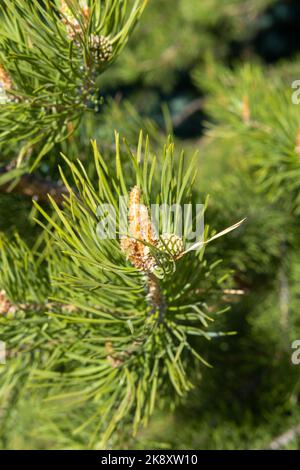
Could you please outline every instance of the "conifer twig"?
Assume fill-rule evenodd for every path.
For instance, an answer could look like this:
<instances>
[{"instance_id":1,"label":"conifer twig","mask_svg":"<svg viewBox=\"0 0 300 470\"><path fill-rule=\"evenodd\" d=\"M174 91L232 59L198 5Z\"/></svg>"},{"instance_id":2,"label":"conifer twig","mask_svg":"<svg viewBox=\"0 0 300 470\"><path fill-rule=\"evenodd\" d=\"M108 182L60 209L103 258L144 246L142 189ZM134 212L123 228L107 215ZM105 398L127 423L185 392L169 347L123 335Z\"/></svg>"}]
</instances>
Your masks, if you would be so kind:
<instances>
[{"instance_id":1,"label":"conifer twig","mask_svg":"<svg viewBox=\"0 0 300 470\"><path fill-rule=\"evenodd\" d=\"M159 279L154 275L150 273L150 274L147 275L147 283L148 289L147 300L150 305L154 314L157 310L159 313L159 318L161 319L163 318L166 306L165 301L162 295L161 290L159 283Z\"/></svg>"},{"instance_id":2,"label":"conifer twig","mask_svg":"<svg viewBox=\"0 0 300 470\"><path fill-rule=\"evenodd\" d=\"M186 120L197 112L203 109L203 99L199 98L192 101L179 113L173 118L173 125L176 129L177 128L186 121Z\"/></svg>"},{"instance_id":3,"label":"conifer twig","mask_svg":"<svg viewBox=\"0 0 300 470\"><path fill-rule=\"evenodd\" d=\"M68 194L67 190L64 185L58 182L49 181L42 178L38 176L32 174L26 173L20 177L17 183L11 184L11 182L6 183L0 186L0 193L15 193L21 195L27 196L41 202L48 202L48 194L50 194L54 201L59 205L61 205L63 201L63 195ZM0 168L0 174L4 174L10 170Z\"/></svg>"}]
</instances>

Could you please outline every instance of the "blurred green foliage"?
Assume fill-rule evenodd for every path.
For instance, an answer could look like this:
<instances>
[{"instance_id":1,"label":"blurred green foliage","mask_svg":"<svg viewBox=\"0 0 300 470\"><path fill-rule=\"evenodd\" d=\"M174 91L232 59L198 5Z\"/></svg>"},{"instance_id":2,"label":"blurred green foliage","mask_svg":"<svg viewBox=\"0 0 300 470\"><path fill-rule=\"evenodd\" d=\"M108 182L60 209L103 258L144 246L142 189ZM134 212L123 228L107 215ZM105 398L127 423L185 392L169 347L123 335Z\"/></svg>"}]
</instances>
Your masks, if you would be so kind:
<instances>
[{"instance_id":1,"label":"blurred green foliage","mask_svg":"<svg viewBox=\"0 0 300 470\"><path fill-rule=\"evenodd\" d=\"M224 268L232 271L237 293L228 295L226 300L231 307L230 312L218 317L217 324L225 331L235 331L236 335L217 338L207 344L197 343L198 350L213 365L213 369L194 370L195 387L176 409L169 411L163 402L146 430L141 430L134 439L126 425L114 435L110 445L116 448L155 448L240 449L267 448L278 435L299 424L300 368L291 364L292 342L300 337L300 316L299 175L298 135L300 126L300 108L291 103L291 83L299 78L296 42L293 38L293 29L297 23L298 2L250 0L151 0L127 47L114 66L102 75L99 86L104 103L98 116L88 115L81 123L75 133L63 142L57 143L44 160L38 171L43 176L58 180L57 157L60 151L83 160L90 177L94 178L89 141L94 137L104 150L106 161L110 162L114 153L114 128L126 135L129 145L134 145L140 128L149 134L154 145L159 148L167 133L174 133L175 143L189 151L199 149L198 197L203 201L206 194L211 195L205 221L218 231L244 217L248 220L239 230L207 248L206 256L209 263L221 257ZM88 430L76 436L71 433L80 413L88 415L88 410L80 409L66 421L63 411L28 400L20 394L0 433L0 447L5 448L85 448L90 438ZM0 228L8 237L16 228L32 245L37 229L28 219L32 210L31 202L13 195L0 195ZM300 449L300 438L296 437L286 445L286 449ZM191 102L199 105L190 110ZM280 58L280 63L268 64ZM15 364L22 369L27 364Z\"/></svg>"}]
</instances>

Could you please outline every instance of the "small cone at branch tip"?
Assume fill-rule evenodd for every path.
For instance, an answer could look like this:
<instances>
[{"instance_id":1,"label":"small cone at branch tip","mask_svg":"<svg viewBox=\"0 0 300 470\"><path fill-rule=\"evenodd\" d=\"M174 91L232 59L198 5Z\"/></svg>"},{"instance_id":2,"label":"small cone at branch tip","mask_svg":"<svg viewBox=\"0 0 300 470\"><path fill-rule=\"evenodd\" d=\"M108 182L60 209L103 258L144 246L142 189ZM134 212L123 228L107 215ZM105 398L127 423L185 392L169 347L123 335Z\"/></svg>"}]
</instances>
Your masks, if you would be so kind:
<instances>
[{"instance_id":1,"label":"small cone at branch tip","mask_svg":"<svg viewBox=\"0 0 300 470\"><path fill-rule=\"evenodd\" d=\"M94 58L95 62L102 63L108 62L112 58L113 48L110 39L103 35L98 35L92 34L89 39L91 52ZM62 0L61 5L60 11L62 15L62 21L66 28L68 37L70 40L74 40L78 39L78 36L82 35L82 28L80 23L76 17L75 18L73 14L66 1ZM80 2L82 20L84 24L87 24L90 14L90 9L86 2ZM74 42L79 46L78 40Z\"/></svg>"},{"instance_id":2,"label":"small cone at branch tip","mask_svg":"<svg viewBox=\"0 0 300 470\"><path fill-rule=\"evenodd\" d=\"M151 245L160 251L171 255L175 258L184 252L184 244L182 238L174 234L165 233L158 239L151 221L149 215L147 207L141 203L141 192L139 187L135 186L131 191L129 197L129 212L128 216L129 224L129 232L130 236L125 236L121 238L121 248L127 259L138 269L144 272L155 273L159 270L155 257L151 251Z\"/></svg>"},{"instance_id":3,"label":"small cone at branch tip","mask_svg":"<svg viewBox=\"0 0 300 470\"><path fill-rule=\"evenodd\" d=\"M121 248L127 258L136 268L145 272L153 272L156 268L156 262L154 258L151 254L149 247L145 244L155 245L157 242L152 224L149 216L147 207L143 204L141 204L141 192L139 187L135 186L131 191L129 197L129 212L128 216L129 224L129 232L130 236L125 236L121 238Z\"/></svg>"},{"instance_id":4,"label":"small cone at branch tip","mask_svg":"<svg viewBox=\"0 0 300 470\"><path fill-rule=\"evenodd\" d=\"M175 258L184 252L184 244L182 238L175 234L164 233L160 238L160 240L157 246L158 250L166 250L172 254Z\"/></svg>"},{"instance_id":5,"label":"small cone at branch tip","mask_svg":"<svg viewBox=\"0 0 300 470\"><path fill-rule=\"evenodd\" d=\"M112 45L109 39L106 37L102 35L91 35L90 38L90 48L94 58L96 62L107 62L111 59L113 50Z\"/></svg>"}]
</instances>

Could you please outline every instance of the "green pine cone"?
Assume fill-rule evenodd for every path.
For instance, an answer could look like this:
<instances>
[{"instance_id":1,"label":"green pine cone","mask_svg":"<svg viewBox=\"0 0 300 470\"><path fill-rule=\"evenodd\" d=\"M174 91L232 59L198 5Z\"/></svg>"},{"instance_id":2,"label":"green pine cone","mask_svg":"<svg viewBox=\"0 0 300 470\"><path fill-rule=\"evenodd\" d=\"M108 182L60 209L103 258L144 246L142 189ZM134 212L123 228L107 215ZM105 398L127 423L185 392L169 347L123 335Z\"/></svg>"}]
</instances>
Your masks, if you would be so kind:
<instances>
[{"instance_id":1,"label":"green pine cone","mask_svg":"<svg viewBox=\"0 0 300 470\"><path fill-rule=\"evenodd\" d=\"M106 37L102 35L98 36L99 35L92 35L90 38L90 47L96 62L107 62L111 59L113 50L112 45L109 39Z\"/></svg>"},{"instance_id":2,"label":"green pine cone","mask_svg":"<svg viewBox=\"0 0 300 470\"><path fill-rule=\"evenodd\" d=\"M167 251L172 254L172 256L176 257L183 253L184 249L184 244L182 238L174 234L171 234L165 233L160 237L160 241L158 245L159 250L162 250Z\"/></svg>"}]
</instances>

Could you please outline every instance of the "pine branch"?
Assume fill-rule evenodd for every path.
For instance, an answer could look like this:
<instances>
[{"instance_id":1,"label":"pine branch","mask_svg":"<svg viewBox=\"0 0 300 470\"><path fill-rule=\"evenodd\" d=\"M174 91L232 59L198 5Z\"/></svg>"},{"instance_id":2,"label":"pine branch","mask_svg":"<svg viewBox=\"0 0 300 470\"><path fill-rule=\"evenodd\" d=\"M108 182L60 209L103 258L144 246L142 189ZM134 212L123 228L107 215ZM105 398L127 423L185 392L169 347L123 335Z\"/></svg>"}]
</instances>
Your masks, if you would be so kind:
<instances>
[{"instance_id":1,"label":"pine branch","mask_svg":"<svg viewBox=\"0 0 300 470\"><path fill-rule=\"evenodd\" d=\"M53 366L49 372L53 380L53 388L59 391L58 396L77 394L85 399L101 395L100 409L112 409L107 404L113 395L117 412L110 412L106 422L107 429L102 434L101 446L106 444L108 438L125 416L132 416L134 433L140 424L147 422L154 409L158 386L161 398L165 392L169 398L173 394L183 396L191 386L187 375L194 362L207 363L191 344L190 337L198 336L210 339L210 333L205 331L210 321L208 304L213 305L213 313L218 312L224 294L222 285L228 275L215 262L212 268L203 260L205 242L195 247L195 251L184 250L185 242L192 224L184 224L182 238L173 233L175 221L171 217L168 225L170 232L157 236L150 218L150 205L153 200L162 207L166 204L183 204L193 201L193 179L196 157L185 167L183 154L176 161L174 146L170 138L163 149L160 161L152 152L147 138L144 142L142 132L135 152L127 146L127 154L121 151L119 134L116 134L115 162L108 167L94 142L94 156L98 182L91 181L82 165L76 165L65 157L74 179L71 186L61 171L61 176L70 193L64 202L63 208L59 209L55 201L51 201L57 217L50 216L39 205L35 204L47 222L45 228L53 227L53 237L69 262L67 270L55 279L57 287L61 290L60 299L65 303L72 302L78 311L68 315L54 314L52 317L68 323L68 332L80 328L84 331L85 342L76 343L72 348L74 355L78 360L78 365L69 362L68 353L63 358L69 379L65 381ZM108 202L120 221L119 197L125 197L128 202L128 234L122 235L120 239L100 236L99 227L102 219L97 209ZM102 376L94 390L86 394L84 385L73 381L77 368L90 357L89 348L97 340L97 363ZM35 375L37 383L42 385L46 371L38 370ZM233 229L234 226L207 240L212 241ZM115 382L115 377L123 382L121 389ZM132 170L136 180L135 185L131 178ZM198 290L200 279L203 291ZM90 380L86 369L85 380Z\"/></svg>"},{"instance_id":2,"label":"pine branch","mask_svg":"<svg viewBox=\"0 0 300 470\"><path fill-rule=\"evenodd\" d=\"M42 143L41 151L31 163L31 169L35 168L54 145L66 139L70 123L78 123L86 112L97 112L103 101L99 87L99 78L116 59L128 41L129 36L146 6L147 0L134 0L130 5L124 0L117 2L110 0L83 2L76 0L45 2L41 5L38 0L28 2L4 0L3 5L2 31L0 37L0 142L14 145L19 142L25 149Z\"/></svg>"},{"instance_id":3,"label":"pine branch","mask_svg":"<svg viewBox=\"0 0 300 470\"><path fill-rule=\"evenodd\" d=\"M183 124L186 120L197 112L203 109L203 99L199 98L192 101L179 113L173 118L173 126L176 128Z\"/></svg>"},{"instance_id":4,"label":"pine branch","mask_svg":"<svg viewBox=\"0 0 300 470\"><path fill-rule=\"evenodd\" d=\"M18 178L16 182L12 183L12 182L4 184L0 186L0 193L13 193L26 196L32 198L37 201L42 202L49 202L48 193L58 205L62 204L64 195L68 194L67 190L60 182L49 181L42 178L33 174L25 174ZM0 168L0 174L3 175L6 173L9 173L10 169Z\"/></svg>"},{"instance_id":5,"label":"pine branch","mask_svg":"<svg viewBox=\"0 0 300 470\"><path fill-rule=\"evenodd\" d=\"M167 307L161 289L159 282L156 276L152 274L148 274L146 277L147 287L148 292L147 297L147 301L149 302L151 309L151 313L159 312L159 317L161 321L164 316Z\"/></svg>"}]
</instances>

